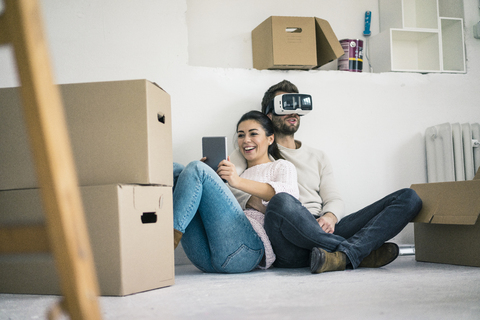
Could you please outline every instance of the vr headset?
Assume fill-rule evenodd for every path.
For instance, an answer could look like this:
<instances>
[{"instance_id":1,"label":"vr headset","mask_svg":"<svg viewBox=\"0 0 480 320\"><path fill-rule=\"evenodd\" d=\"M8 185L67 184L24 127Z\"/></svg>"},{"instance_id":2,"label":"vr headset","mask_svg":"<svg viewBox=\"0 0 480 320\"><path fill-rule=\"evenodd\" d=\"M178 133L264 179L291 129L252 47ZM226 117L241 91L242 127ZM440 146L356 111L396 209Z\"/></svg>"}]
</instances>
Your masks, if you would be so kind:
<instances>
[{"instance_id":1,"label":"vr headset","mask_svg":"<svg viewBox=\"0 0 480 320\"><path fill-rule=\"evenodd\" d=\"M312 99L311 95L305 94L288 93L275 96L273 100L269 104L266 109L266 114L271 112L278 116L295 113L301 116L305 115L312 110Z\"/></svg>"}]
</instances>

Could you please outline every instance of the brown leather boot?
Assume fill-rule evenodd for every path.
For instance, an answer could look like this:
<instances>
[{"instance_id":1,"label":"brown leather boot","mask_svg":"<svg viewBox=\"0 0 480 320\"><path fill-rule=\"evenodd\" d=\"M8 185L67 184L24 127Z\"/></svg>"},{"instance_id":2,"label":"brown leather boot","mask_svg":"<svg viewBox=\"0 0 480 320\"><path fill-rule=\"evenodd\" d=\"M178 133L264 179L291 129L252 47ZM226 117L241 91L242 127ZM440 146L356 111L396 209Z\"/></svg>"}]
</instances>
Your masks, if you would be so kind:
<instances>
[{"instance_id":1,"label":"brown leather boot","mask_svg":"<svg viewBox=\"0 0 480 320\"><path fill-rule=\"evenodd\" d=\"M179 231L175 229L174 230L174 249L176 249L176 248L180 242L181 239L183 235L184 234Z\"/></svg>"},{"instance_id":2,"label":"brown leather boot","mask_svg":"<svg viewBox=\"0 0 480 320\"><path fill-rule=\"evenodd\" d=\"M312 273L319 273L331 271L341 271L346 269L346 254L339 251L331 253L324 250L316 247L312 249L311 255L311 259L310 268Z\"/></svg>"},{"instance_id":3,"label":"brown leather boot","mask_svg":"<svg viewBox=\"0 0 480 320\"><path fill-rule=\"evenodd\" d=\"M384 243L380 248L374 250L366 257L362 261L359 265L359 267L370 268L377 268L382 267L392 262L398 257L399 253L399 248L397 244L393 243Z\"/></svg>"}]
</instances>

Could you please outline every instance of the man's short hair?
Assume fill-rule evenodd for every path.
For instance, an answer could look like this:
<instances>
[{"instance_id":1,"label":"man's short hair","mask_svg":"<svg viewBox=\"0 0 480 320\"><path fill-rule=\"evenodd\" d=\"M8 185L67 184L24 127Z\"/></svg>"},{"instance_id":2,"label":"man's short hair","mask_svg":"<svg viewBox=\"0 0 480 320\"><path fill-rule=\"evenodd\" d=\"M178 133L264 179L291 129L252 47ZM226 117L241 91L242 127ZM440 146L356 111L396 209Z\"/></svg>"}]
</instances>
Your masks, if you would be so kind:
<instances>
[{"instance_id":1,"label":"man's short hair","mask_svg":"<svg viewBox=\"0 0 480 320\"><path fill-rule=\"evenodd\" d=\"M270 102L275 96L277 92L294 93L299 93L299 92L296 86L292 83L287 80L284 80L280 82L279 83L272 86L266 91L262 100L262 113L266 113L266 111L267 107Z\"/></svg>"}]
</instances>

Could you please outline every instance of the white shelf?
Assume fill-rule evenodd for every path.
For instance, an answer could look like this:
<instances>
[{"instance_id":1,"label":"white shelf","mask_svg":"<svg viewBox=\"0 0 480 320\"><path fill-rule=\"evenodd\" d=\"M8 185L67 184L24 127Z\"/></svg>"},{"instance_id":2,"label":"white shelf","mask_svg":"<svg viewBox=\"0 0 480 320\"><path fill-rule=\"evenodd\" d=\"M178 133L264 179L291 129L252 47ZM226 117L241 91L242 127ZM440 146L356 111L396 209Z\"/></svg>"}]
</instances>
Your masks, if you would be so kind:
<instances>
[{"instance_id":1,"label":"white shelf","mask_svg":"<svg viewBox=\"0 0 480 320\"><path fill-rule=\"evenodd\" d=\"M438 11L437 0L403 0L403 28L425 28L438 29Z\"/></svg>"},{"instance_id":2,"label":"white shelf","mask_svg":"<svg viewBox=\"0 0 480 320\"><path fill-rule=\"evenodd\" d=\"M464 11L463 0L438 0L439 16L442 17L458 18L463 19L464 17Z\"/></svg>"},{"instance_id":3,"label":"white shelf","mask_svg":"<svg viewBox=\"0 0 480 320\"><path fill-rule=\"evenodd\" d=\"M370 53L371 62L374 72L387 72L391 71L408 72L419 72L423 73L434 72L460 73L465 72L465 58L463 24L463 0L379 0L380 18L380 34L371 37L368 49Z\"/></svg>"},{"instance_id":4,"label":"white shelf","mask_svg":"<svg viewBox=\"0 0 480 320\"><path fill-rule=\"evenodd\" d=\"M441 18L442 51L443 59L443 71L448 72L465 72L465 53L463 39L464 38L463 31L463 19Z\"/></svg>"},{"instance_id":5,"label":"white shelf","mask_svg":"<svg viewBox=\"0 0 480 320\"><path fill-rule=\"evenodd\" d=\"M439 36L438 32L415 31L411 31L395 29L391 29L392 58L392 71L406 71L429 72L436 72L440 71L439 44Z\"/></svg>"},{"instance_id":6,"label":"white shelf","mask_svg":"<svg viewBox=\"0 0 480 320\"><path fill-rule=\"evenodd\" d=\"M435 30L425 31L399 29L390 29L374 37L370 40L371 52L370 54L373 65L374 72L386 72L390 71L409 72L440 72L441 68L440 64L439 45L439 33ZM374 50L374 48L388 48L388 50Z\"/></svg>"},{"instance_id":7,"label":"white shelf","mask_svg":"<svg viewBox=\"0 0 480 320\"><path fill-rule=\"evenodd\" d=\"M379 0L380 22L380 32L385 31L391 28L399 28L403 29L418 28L438 29L438 11L437 0Z\"/></svg>"}]
</instances>

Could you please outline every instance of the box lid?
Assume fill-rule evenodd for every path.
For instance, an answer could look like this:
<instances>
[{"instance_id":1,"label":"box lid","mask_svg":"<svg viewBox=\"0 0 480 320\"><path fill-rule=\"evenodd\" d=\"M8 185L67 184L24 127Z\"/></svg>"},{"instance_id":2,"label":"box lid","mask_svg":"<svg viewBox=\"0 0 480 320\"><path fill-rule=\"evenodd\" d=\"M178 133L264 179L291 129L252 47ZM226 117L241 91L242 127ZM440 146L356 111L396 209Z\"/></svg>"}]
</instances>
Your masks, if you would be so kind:
<instances>
[{"instance_id":1,"label":"box lid","mask_svg":"<svg viewBox=\"0 0 480 320\"><path fill-rule=\"evenodd\" d=\"M326 20L315 17L316 33L317 55L317 68L327 63L337 59L345 53L329 22Z\"/></svg>"},{"instance_id":2,"label":"box lid","mask_svg":"<svg viewBox=\"0 0 480 320\"><path fill-rule=\"evenodd\" d=\"M422 209L413 221L419 223L442 224L469 225L474 225L476 222L480 213L480 173L477 173L474 180L466 181L447 182L418 184L414 184L410 187L417 192L423 203Z\"/></svg>"}]
</instances>

